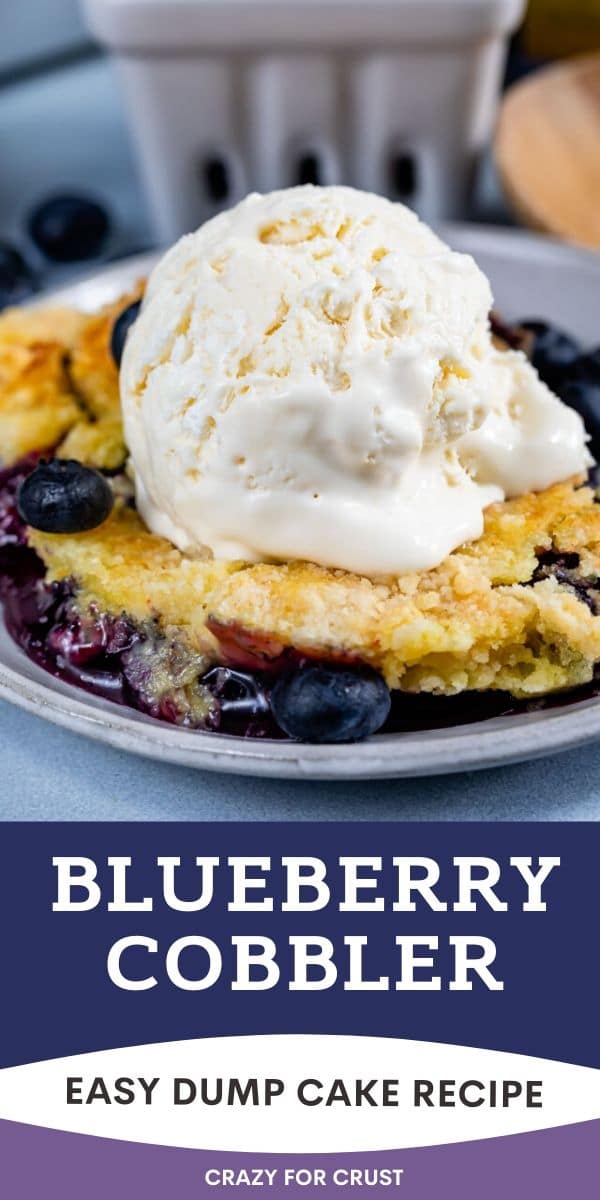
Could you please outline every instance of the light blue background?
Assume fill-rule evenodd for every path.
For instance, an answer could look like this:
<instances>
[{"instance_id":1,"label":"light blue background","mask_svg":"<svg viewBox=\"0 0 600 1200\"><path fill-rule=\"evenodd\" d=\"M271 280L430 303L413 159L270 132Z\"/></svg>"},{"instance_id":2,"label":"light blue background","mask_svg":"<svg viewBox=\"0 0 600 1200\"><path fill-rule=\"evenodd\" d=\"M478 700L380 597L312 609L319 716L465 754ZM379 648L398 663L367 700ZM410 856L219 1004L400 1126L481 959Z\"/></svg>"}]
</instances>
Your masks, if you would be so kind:
<instances>
[{"instance_id":1,"label":"light blue background","mask_svg":"<svg viewBox=\"0 0 600 1200\"><path fill-rule=\"evenodd\" d=\"M245 821L290 820L600 820L600 743L553 757L506 768L426 779L328 783L263 780L202 772L141 759L68 732L0 702L0 820L222 820Z\"/></svg>"}]
</instances>

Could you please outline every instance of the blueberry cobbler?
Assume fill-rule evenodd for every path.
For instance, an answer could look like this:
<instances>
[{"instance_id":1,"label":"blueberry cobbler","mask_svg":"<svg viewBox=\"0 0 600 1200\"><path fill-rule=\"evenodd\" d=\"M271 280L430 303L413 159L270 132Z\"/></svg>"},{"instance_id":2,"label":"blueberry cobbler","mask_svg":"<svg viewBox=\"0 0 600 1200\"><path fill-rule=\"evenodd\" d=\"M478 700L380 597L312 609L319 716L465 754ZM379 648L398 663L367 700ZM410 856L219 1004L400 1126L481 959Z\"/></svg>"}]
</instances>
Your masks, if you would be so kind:
<instances>
[{"instance_id":1,"label":"blueberry cobbler","mask_svg":"<svg viewBox=\"0 0 600 1200\"><path fill-rule=\"evenodd\" d=\"M511 328L492 316L489 283L470 257L452 251L403 206L348 189L303 187L248 199L179 242L134 292L92 316L65 309L7 310L0 318L0 583L8 631L33 660L65 681L190 730L334 742L360 739L374 733L455 724L591 691L600 657L600 511L590 479L600 442L600 358L559 331L532 320Z\"/></svg>"}]
</instances>

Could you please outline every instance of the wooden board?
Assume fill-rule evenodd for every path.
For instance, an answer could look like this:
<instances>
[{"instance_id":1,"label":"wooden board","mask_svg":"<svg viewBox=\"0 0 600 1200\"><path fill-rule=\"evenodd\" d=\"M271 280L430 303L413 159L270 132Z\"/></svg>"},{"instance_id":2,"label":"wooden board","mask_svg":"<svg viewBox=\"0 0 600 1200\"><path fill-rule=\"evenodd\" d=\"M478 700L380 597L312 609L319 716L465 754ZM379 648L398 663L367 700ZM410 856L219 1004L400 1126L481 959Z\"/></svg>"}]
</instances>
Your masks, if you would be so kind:
<instances>
[{"instance_id":1,"label":"wooden board","mask_svg":"<svg viewBox=\"0 0 600 1200\"><path fill-rule=\"evenodd\" d=\"M528 225L584 246L600 249L600 53L546 68L512 87L503 100L494 144L495 158L506 194L521 219Z\"/></svg>"}]
</instances>

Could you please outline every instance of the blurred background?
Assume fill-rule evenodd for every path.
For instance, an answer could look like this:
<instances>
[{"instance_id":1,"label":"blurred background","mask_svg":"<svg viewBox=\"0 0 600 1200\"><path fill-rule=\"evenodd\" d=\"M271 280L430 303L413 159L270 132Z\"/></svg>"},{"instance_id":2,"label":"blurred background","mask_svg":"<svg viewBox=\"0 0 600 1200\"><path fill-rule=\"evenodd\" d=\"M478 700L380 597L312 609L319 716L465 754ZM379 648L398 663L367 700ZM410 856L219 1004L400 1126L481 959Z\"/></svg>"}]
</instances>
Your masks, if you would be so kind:
<instances>
[{"instance_id":1,"label":"blurred background","mask_svg":"<svg viewBox=\"0 0 600 1200\"><path fill-rule=\"evenodd\" d=\"M459 219L489 223L523 222L593 246L600 207L600 78L597 54L600 50L600 0L374 0L358 5L356 0L257 0L88 0L85 9L79 0L5 0L0 7L0 307L109 261L166 242L248 191L299 182L348 182L382 191L415 206L429 220ZM562 170L579 188L564 219L536 211L536 175L529 183L533 204L517 185L531 169L561 179L561 160L534 162L546 135L539 120L560 134L558 152L578 153L580 162ZM502 91L510 87L518 101L506 110L495 155L492 148ZM586 75L555 75L585 55ZM554 92L532 90L531 81L555 79ZM578 228L586 202L589 210L586 228ZM561 128L568 115L575 134Z\"/></svg>"}]
</instances>

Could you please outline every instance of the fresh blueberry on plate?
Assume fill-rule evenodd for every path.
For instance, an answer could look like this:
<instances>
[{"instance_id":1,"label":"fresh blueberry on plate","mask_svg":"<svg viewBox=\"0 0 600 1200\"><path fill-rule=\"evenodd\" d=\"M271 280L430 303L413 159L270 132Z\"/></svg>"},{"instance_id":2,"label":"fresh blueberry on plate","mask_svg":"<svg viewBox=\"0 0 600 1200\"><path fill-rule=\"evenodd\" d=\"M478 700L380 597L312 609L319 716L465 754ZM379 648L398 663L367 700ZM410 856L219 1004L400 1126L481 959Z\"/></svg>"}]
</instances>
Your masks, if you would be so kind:
<instances>
[{"instance_id":1,"label":"fresh blueberry on plate","mask_svg":"<svg viewBox=\"0 0 600 1200\"><path fill-rule=\"evenodd\" d=\"M533 343L530 354L531 360L541 377L551 388L555 388L572 370L581 353L581 348L578 342L564 331L548 323L537 320L525 320L520 323L521 327L533 335Z\"/></svg>"},{"instance_id":2,"label":"fresh blueberry on plate","mask_svg":"<svg viewBox=\"0 0 600 1200\"><path fill-rule=\"evenodd\" d=\"M130 329L137 318L141 307L141 299L133 302L121 312L114 323L111 336L110 347L113 358L117 367L120 367L121 361L126 339Z\"/></svg>"},{"instance_id":3,"label":"fresh blueberry on plate","mask_svg":"<svg viewBox=\"0 0 600 1200\"><path fill-rule=\"evenodd\" d=\"M109 230L109 218L103 207L95 201L84 196L66 195L53 196L39 204L32 212L29 221L29 231L36 246L50 259L57 262L75 262L93 257L101 251Z\"/></svg>"},{"instance_id":4,"label":"fresh blueberry on plate","mask_svg":"<svg viewBox=\"0 0 600 1200\"><path fill-rule=\"evenodd\" d=\"M71 534L91 529L99 525L108 517L113 505L113 493L105 477L98 471L73 460L54 459L50 461L42 461L21 484L18 495L18 510L23 522L43 532Z\"/></svg>"},{"instance_id":5,"label":"fresh blueberry on plate","mask_svg":"<svg viewBox=\"0 0 600 1200\"><path fill-rule=\"evenodd\" d=\"M280 676L272 691L271 706L277 724L289 736L302 741L322 743L350 742L368 737L380 729L389 715L391 702L390 692L382 677L370 668L337 667L326 665L309 665L289 675Z\"/></svg>"},{"instance_id":6,"label":"fresh blueberry on plate","mask_svg":"<svg viewBox=\"0 0 600 1200\"><path fill-rule=\"evenodd\" d=\"M35 288L35 278L20 252L7 242L0 242L0 308L23 301Z\"/></svg>"}]
</instances>

